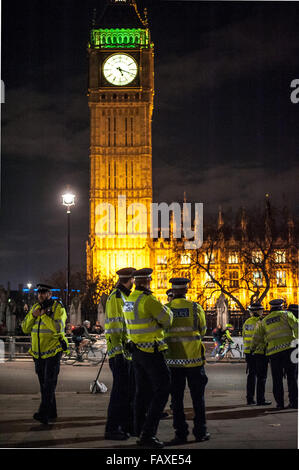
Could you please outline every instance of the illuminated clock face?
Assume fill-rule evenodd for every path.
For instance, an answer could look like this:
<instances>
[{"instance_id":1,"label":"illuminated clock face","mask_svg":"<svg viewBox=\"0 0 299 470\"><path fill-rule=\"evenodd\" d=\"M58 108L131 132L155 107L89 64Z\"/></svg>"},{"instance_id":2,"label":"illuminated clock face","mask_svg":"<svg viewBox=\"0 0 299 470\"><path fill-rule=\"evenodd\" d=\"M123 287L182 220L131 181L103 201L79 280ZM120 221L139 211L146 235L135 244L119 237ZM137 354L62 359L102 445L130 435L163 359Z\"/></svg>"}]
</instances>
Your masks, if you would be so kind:
<instances>
[{"instance_id":1,"label":"illuminated clock face","mask_svg":"<svg viewBox=\"0 0 299 470\"><path fill-rule=\"evenodd\" d=\"M136 77L138 71L138 67L137 63L133 57L127 54L113 54L106 59L103 65L103 72L106 79L110 84L118 86L122 86L130 84Z\"/></svg>"}]
</instances>

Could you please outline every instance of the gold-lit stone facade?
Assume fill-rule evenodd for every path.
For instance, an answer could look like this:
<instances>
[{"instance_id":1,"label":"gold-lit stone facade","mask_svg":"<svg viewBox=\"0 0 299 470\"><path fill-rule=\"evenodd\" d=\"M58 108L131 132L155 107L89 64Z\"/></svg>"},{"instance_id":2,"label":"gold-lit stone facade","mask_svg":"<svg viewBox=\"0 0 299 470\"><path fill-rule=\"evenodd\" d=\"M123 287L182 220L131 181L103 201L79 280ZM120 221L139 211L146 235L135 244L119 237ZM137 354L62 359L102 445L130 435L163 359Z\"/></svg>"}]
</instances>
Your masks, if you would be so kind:
<instances>
[{"instance_id":1,"label":"gold-lit stone facade","mask_svg":"<svg viewBox=\"0 0 299 470\"><path fill-rule=\"evenodd\" d=\"M89 46L89 85L88 98L90 113L90 235L87 247L87 268L90 275L100 274L108 277L115 274L116 270L126 266L133 266L140 268L150 265L150 249L148 243L148 236L150 224L150 205L152 201L152 121L154 90L154 58L153 45L150 41L148 29L144 23L142 28L129 28L113 29L111 34L107 36L107 28L95 30L92 35L95 39ZM127 86L112 86L105 78L103 71L103 64L108 57L122 53L134 58L138 65L138 74L136 79ZM119 196L125 198L126 212L133 203L136 207L141 205L147 209L146 228L143 236L128 235L126 225L119 213ZM110 229L102 223L105 217L104 204L111 204L115 209L113 230L109 236L97 235ZM134 211L127 217L129 225L134 215ZM141 22L140 17L132 19ZM125 42L121 48L120 41Z\"/></svg>"},{"instance_id":2,"label":"gold-lit stone facade","mask_svg":"<svg viewBox=\"0 0 299 470\"><path fill-rule=\"evenodd\" d=\"M121 2L123 6L111 0L110 10L97 29L93 29L88 49L89 57L89 77L88 100L90 112L90 218L89 239L87 245L87 270L92 277L98 274L108 277L115 276L118 269L128 266L137 268L150 267L154 269L152 288L161 300L166 301L165 290L171 287L168 281L172 275L190 277L192 281L188 296L195 301L200 298L207 310L213 310L220 293L205 271L188 260L188 252L182 255L175 268L172 261L176 245L172 239L150 239L150 206L152 202L152 120L154 100L154 50L146 20L141 18L134 1ZM235 241L230 239L217 246L211 268L216 276L226 276L228 288L234 289L234 293L244 306L249 304L252 293L246 289L246 283L242 278L243 260L240 254L232 255L235 251ZM290 260L298 257L298 253L283 245L284 254L277 264L277 269L272 272L271 287L265 299L267 301L277 297L286 299L287 303L298 303L298 287L297 272ZM106 59L115 54L126 54L134 58L138 65L138 76L127 86L112 85L104 78L103 65ZM134 215L127 217L125 224L119 212L129 209L131 204L135 204L133 213L138 214L138 204L142 204L146 209L146 228L144 235L128 234L128 226ZM122 22L119 26L111 23L113 15L113 7L121 9L129 16L127 26L123 15L118 15ZM111 234L107 235L109 228L108 216L109 204L115 209L114 217L110 216ZM264 282L253 270L250 276L256 276L256 282ZM204 265L205 242L200 257ZM230 309L238 308L229 298ZM119 202L120 196L124 198L120 209Z\"/></svg>"},{"instance_id":3,"label":"gold-lit stone facade","mask_svg":"<svg viewBox=\"0 0 299 470\"><path fill-rule=\"evenodd\" d=\"M151 267L155 268L155 276L153 284L154 290L162 300L166 301L165 291L171 287L168 281L172 276L185 277L191 279L188 297L192 300L199 300L207 311L213 311L221 292L220 288L214 283L208 273L196 263L197 254L191 251L177 250L173 242L169 240L159 240L154 248ZM250 305L250 299L258 285L261 295L266 287L266 281L260 270L250 267L246 276L244 274L246 262L238 250L235 241L231 240L225 240L217 246L213 252L213 259L210 265L210 272L215 279L222 280L222 285L237 298L244 307ZM267 307L270 300L277 298L283 298L287 304L298 303L298 248L286 247L283 241L280 245L279 240L273 251L273 261L269 270L270 284L269 290L262 302ZM206 267L208 262L206 253L209 252L208 243L204 241L203 245L199 252L198 264ZM228 306L231 311L240 311L240 307L227 295ZM177 255L175 264L173 260L175 251Z\"/></svg>"}]
</instances>

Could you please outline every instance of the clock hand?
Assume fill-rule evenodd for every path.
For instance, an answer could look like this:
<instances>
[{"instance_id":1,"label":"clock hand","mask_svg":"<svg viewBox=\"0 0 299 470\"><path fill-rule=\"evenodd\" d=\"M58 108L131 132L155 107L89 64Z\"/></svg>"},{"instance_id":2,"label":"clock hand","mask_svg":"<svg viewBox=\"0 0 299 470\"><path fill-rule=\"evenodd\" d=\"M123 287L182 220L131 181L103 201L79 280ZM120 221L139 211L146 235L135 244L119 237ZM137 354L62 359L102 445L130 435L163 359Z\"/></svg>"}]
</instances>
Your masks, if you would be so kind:
<instances>
[{"instance_id":1,"label":"clock hand","mask_svg":"<svg viewBox=\"0 0 299 470\"><path fill-rule=\"evenodd\" d=\"M135 74L128 71L129 70L120 69L119 67L119 70L124 71L122 72L128 73L132 75L136 75Z\"/></svg>"},{"instance_id":2,"label":"clock hand","mask_svg":"<svg viewBox=\"0 0 299 470\"><path fill-rule=\"evenodd\" d=\"M122 75L124 74L122 72L124 71L119 67L117 67L117 71L118 69Z\"/></svg>"}]
</instances>

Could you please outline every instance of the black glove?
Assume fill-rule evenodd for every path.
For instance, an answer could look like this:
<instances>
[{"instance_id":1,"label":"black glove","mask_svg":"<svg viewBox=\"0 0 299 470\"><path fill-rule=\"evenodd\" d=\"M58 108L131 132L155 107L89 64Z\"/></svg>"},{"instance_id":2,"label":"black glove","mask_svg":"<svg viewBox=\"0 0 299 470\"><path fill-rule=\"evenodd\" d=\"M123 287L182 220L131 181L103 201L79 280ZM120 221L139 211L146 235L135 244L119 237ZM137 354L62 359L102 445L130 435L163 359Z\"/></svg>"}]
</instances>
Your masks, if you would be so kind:
<instances>
[{"instance_id":1,"label":"black glove","mask_svg":"<svg viewBox=\"0 0 299 470\"><path fill-rule=\"evenodd\" d=\"M59 341L63 351L66 351L68 348L67 344L65 340L63 338L59 337Z\"/></svg>"},{"instance_id":2,"label":"black glove","mask_svg":"<svg viewBox=\"0 0 299 470\"><path fill-rule=\"evenodd\" d=\"M45 313L49 316L53 315L52 314L52 307L54 303L54 300L50 299L46 299L42 304L41 302L41 309L45 310Z\"/></svg>"},{"instance_id":3,"label":"black glove","mask_svg":"<svg viewBox=\"0 0 299 470\"><path fill-rule=\"evenodd\" d=\"M130 341L126 343L125 342L124 347L127 352L132 353L134 350L134 345L132 341Z\"/></svg>"}]
</instances>

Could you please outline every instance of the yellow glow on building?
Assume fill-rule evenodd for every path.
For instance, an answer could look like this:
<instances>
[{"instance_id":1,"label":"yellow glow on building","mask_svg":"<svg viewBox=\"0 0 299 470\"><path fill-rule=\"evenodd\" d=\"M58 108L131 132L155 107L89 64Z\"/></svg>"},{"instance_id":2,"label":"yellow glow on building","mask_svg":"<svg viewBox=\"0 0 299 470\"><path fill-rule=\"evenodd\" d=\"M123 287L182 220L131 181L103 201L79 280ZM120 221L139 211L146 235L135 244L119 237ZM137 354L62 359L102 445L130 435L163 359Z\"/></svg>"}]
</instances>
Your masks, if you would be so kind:
<instances>
[{"instance_id":1,"label":"yellow glow on building","mask_svg":"<svg viewBox=\"0 0 299 470\"><path fill-rule=\"evenodd\" d=\"M100 27L92 31L92 38L88 49L89 57L89 77L88 100L90 112L90 216L89 239L87 243L87 270L91 277L99 274L106 277L115 276L116 271L124 267L131 266L137 268L150 267L154 268L152 288L161 300L166 301L165 291L172 286L167 282L173 275L174 271L169 262L173 255L173 245L171 239L162 239L154 240L150 238L150 206L152 202L152 117L154 102L154 50L147 25L136 11L137 16L129 19L137 24L135 30L122 27L118 29L117 24L110 32L103 17ZM196 301L204 286L206 294L206 305L209 310L213 308L220 294L210 282L206 285L207 279L204 271L195 272L188 262L188 257L186 253L182 258L180 268L175 271L176 275L191 277L192 282L188 297ZM221 256L227 257L227 276L243 305L249 305L251 293L243 289L239 281L241 260L236 252L224 247L221 253L217 253L212 267L218 277L223 267L219 261ZM278 297L286 299L288 303L298 303L298 286L297 273L292 272L286 265L272 282L272 286L265 301ZM124 70L117 67L111 71L116 77L116 85L103 64L115 54L125 54L126 58L131 57L138 70L136 78L126 85L121 85ZM139 216L138 204L146 208L145 225L147 229L145 235L136 235L129 233L134 225L134 217ZM123 215L128 212L133 203L136 211L125 219ZM140 226L144 223L140 220L135 225L135 229L140 232ZM284 262L283 253L278 253L279 261ZM222 214L219 214L218 223L223 225Z\"/></svg>"}]
</instances>

